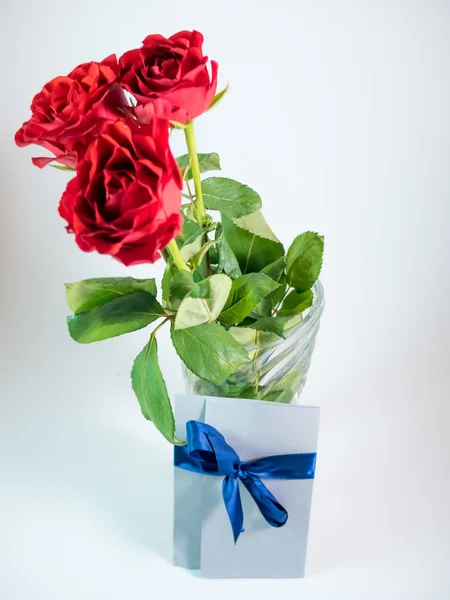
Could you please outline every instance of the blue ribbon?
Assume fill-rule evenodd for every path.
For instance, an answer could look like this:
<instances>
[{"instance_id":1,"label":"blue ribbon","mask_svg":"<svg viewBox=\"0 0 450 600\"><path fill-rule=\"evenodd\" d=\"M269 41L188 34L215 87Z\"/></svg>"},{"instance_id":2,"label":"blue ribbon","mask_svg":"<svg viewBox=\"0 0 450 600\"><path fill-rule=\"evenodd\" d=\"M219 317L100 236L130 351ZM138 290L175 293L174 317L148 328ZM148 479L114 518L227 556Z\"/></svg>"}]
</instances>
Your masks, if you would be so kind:
<instances>
[{"instance_id":1,"label":"blue ribbon","mask_svg":"<svg viewBox=\"0 0 450 600\"><path fill-rule=\"evenodd\" d=\"M174 462L175 466L192 472L217 476L224 476L222 487L223 498L231 525L235 543L243 529L243 514L238 481L240 480L252 496L265 520L273 527L281 527L287 522L288 514L286 510L269 491L260 478L283 479L287 480L300 479L314 479L316 453L288 454L268 457L248 462L242 462L232 447L227 444L223 435L213 427L201 422L192 420L186 423L187 443L183 446L174 446Z\"/></svg>"}]
</instances>

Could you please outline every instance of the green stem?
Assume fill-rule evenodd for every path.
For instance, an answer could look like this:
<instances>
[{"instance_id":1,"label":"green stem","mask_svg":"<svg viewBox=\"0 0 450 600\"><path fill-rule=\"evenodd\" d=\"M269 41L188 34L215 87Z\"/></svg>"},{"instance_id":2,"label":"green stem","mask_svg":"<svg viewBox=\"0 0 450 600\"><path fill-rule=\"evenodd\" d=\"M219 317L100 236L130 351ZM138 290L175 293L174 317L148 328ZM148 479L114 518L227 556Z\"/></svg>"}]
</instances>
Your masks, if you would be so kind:
<instances>
[{"instance_id":1,"label":"green stem","mask_svg":"<svg viewBox=\"0 0 450 600\"><path fill-rule=\"evenodd\" d=\"M190 161L191 168L193 177L196 197L195 203L196 209L196 217L199 224L202 227L206 219L205 209L203 201L200 172L195 137L193 120L185 127L185 135Z\"/></svg>"},{"instance_id":2,"label":"green stem","mask_svg":"<svg viewBox=\"0 0 450 600\"><path fill-rule=\"evenodd\" d=\"M174 238L167 246L167 250L168 249L172 257L175 264L179 270L184 270L190 272L189 268L185 262L182 257L179 249Z\"/></svg>"},{"instance_id":3,"label":"green stem","mask_svg":"<svg viewBox=\"0 0 450 600\"><path fill-rule=\"evenodd\" d=\"M169 316L160 323L158 325L152 332L150 338L150 339L154 339L158 330L163 326L166 325L164 324L170 320Z\"/></svg>"},{"instance_id":4,"label":"green stem","mask_svg":"<svg viewBox=\"0 0 450 600\"><path fill-rule=\"evenodd\" d=\"M257 359L259 354L259 350L256 350L253 357L254 365L256 368L257 373L253 388L253 392L255 396L258 394L259 386L259 381L261 373L257 366ZM260 333L257 329L255 336L255 346L259 346L260 337Z\"/></svg>"},{"instance_id":5,"label":"green stem","mask_svg":"<svg viewBox=\"0 0 450 600\"><path fill-rule=\"evenodd\" d=\"M192 203L194 203L194 198L188 181L189 180L185 180L186 185L188 192L189 197Z\"/></svg>"},{"instance_id":6,"label":"green stem","mask_svg":"<svg viewBox=\"0 0 450 600\"><path fill-rule=\"evenodd\" d=\"M288 294L292 288L289 286L287 286L286 290L284 295L273 310L273 315L271 316L276 316L277 313L281 306L281 305Z\"/></svg>"}]
</instances>

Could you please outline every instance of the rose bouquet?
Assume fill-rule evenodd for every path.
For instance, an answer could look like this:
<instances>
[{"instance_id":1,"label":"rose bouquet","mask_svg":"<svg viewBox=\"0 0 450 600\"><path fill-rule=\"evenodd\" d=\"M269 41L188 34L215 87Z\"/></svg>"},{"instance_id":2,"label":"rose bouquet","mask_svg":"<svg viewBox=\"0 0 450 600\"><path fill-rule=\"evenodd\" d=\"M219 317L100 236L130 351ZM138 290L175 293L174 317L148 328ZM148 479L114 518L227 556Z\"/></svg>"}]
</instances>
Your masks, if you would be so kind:
<instances>
[{"instance_id":1,"label":"rose bouquet","mask_svg":"<svg viewBox=\"0 0 450 600\"><path fill-rule=\"evenodd\" d=\"M167 38L150 34L139 49L127 51L118 61L114 54L99 62L82 63L67 75L50 80L34 98L31 105L32 116L22 126L14 138L18 146L40 145L53 156L32 158L38 168L47 165L75 172L61 198L59 212L81 250L108 254L126 266L165 260L166 268L158 291L155 279L101 278L66 284L67 302L74 315L67 318L70 336L79 343L91 343L155 325L143 350L136 356L131 374L133 388L143 413L171 443L178 444L172 408L158 360L157 330L169 325L174 348L185 366L188 389L198 394L289 403L298 396L306 376L323 305L323 295L319 280L324 245L322 236L309 231L298 236L286 250L262 217L260 196L244 184L222 177L205 177L203 173L221 170L217 153L197 153L193 121L218 103L227 90L216 93L218 65L203 55L201 33L183 31ZM169 146L170 134L186 136L187 154L174 158Z\"/></svg>"}]
</instances>

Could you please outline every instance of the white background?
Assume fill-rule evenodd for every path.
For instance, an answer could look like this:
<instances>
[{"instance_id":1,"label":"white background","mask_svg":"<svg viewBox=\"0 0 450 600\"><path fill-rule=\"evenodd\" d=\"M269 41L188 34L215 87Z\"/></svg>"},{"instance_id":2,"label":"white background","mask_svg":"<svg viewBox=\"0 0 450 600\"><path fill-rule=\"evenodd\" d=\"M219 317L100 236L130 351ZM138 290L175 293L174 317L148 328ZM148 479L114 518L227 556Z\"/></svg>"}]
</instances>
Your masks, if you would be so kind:
<instances>
[{"instance_id":1,"label":"white background","mask_svg":"<svg viewBox=\"0 0 450 600\"><path fill-rule=\"evenodd\" d=\"M96 600L270 598L337 600L444 600L450 597L449 391L450 127L450 4L446 1L257 0L198 1L112 0L42 1L3 0L1 10L0 267L1 271L0 494L0 597L4 600ZM162 264L128 270L108 257L82 253L65 230L56 208L68 175L49 168L41 171L31 165L30 157L41 154L40 148L16 149L12 134L29 115L28 104L44 83L78 64L137 47L148 33L170 34L187 27L205 33L207 54L219 62L221 86L231 82L229 95L218 108L197 121L198 151L218 151L226 174L254 187L262 195L267 219L286 245L302 230L318 230L327 237L324 276L327 304L303 402L323 406L308 562L308 579L205 581L170 565L172 492L171 448L142 416L128 380L131 363L148 338L146 331L88 346L77 345L68 337L63 282L98 276L161 276ZM183 390L180 366L166 336L161 338L162 361L171 393Z\"/></svg>"}]
</instances>

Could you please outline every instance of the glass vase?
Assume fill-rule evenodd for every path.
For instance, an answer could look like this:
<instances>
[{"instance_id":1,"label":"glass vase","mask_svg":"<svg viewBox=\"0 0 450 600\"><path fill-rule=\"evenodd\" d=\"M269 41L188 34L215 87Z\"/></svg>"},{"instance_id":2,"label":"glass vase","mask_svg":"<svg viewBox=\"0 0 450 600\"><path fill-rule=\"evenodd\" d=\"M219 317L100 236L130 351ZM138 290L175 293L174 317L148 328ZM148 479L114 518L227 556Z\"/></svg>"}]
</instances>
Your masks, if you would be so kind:
<instances>
[{"instance_id":1,"label":"glass vase","mask_svg":"<svg viewBox=\"0 0 450 600\"><path fill-rule=\"evenodd\" d=\"M256 399L275 402L292 403L297 401L305 384L307 375L324 306L324 294L321 282L317 281L313 287L313 305L303 313L301 321L286 331L285 338L247 328L234 328L233 334L242 336L240 340L248 352L251 360L246 366L232 374L221 384L215 385L197 377L183 365L185 384L187 392L199 395L236 398ZM246 342L245 336L252 338L250 343Z\"/></svg>"}]
</instances>

